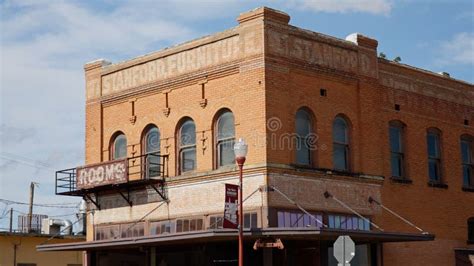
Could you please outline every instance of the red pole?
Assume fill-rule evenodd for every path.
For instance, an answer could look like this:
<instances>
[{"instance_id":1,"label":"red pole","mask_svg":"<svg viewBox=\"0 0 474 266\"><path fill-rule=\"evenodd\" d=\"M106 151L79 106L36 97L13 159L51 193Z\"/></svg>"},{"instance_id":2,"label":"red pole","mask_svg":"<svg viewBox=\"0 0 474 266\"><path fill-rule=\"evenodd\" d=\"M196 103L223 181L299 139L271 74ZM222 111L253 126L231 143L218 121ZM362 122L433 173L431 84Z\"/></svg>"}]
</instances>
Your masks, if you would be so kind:
<instances>
[{"instance_id":1,"label":"red pole","mask_svg":"<svg viewBox=\"0 0 474 266\"><path fill-rule=\"evenodd\" d=\"M240 158L236 158L237 164L238 162L239 172L239 188L238 199L239 203L238 220L239 236L238 240L239 244L239 253L238 257L239 266L243 266L244 265L243 260L243 198L242 194L243 188L243 165L245 161L245 157L238 157Z\"/></svg>"}]
</instances>

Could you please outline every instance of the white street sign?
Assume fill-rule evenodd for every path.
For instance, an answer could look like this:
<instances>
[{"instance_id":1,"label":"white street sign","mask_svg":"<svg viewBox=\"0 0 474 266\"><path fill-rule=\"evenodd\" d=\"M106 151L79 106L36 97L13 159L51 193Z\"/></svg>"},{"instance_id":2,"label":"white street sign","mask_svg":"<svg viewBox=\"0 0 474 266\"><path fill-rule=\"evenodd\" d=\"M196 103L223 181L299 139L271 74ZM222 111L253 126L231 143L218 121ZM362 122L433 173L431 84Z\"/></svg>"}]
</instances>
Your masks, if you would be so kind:
<instances>
[{"instance_id":1,"label":"white street sign","mask_svg":"<svg viewBox=\"0 0 474 266\"><path fill-rule=\"evenodd\" d=\"M334 251L333 254L335 258L336 258L338 262L338 266L350 266L350 262L353 258L355 255L355 244L352 239L348 236L344 235L345 236L339 236L337 240L335 242L333 247Z\"/></svg>"}]
</instances>

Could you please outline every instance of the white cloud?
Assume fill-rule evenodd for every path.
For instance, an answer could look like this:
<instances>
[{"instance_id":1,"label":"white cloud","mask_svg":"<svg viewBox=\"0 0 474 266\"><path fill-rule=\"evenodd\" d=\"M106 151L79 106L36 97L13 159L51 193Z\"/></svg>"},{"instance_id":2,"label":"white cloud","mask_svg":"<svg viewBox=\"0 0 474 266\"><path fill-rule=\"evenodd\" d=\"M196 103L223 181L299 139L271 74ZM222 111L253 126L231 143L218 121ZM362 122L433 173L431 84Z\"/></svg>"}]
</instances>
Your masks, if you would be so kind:
<instances>
[{"instance_id":1,"label":"white cloud","mask_svg":"<svg viewBox=\"0 0 474 266\"><path fill-rule=\"evenodd\" d=\"M437 51L438 57L435 62L438 66L457 65L474 65L474 33L470 32L462 32L454 35L452 39L447 41L442 42Z\"/></svg>"},{"instance_id":2,"label":"white cloud","mask_svg":"<svg viewBox=\"0 0 474 266\"><path fill-rule=\"evenodd\" d=\"M340 13L357 12L364 13L368 13L378 15L386 15L390 14L392 7L391 1L387 0L295 0L289 3L301 9L308 9L317 12Z\"/></svg>"},{"instance_id":3,"label":"white cloud","mask_svg":"<svg viewBox=\"0 0 474 266\"><path fill-rule=\"evenodd\" d=\"M39 182L40 186L35 193L35 202L50 203L77 201L81 199L54 195L54 171L84 164L84 81L83 64L98 58L105 58L113 62L131 58L210 33L208 28L199 23L214 21L220 18L235 18L242 7L241 1L193 1L189 0L175 1L104 1L99 3L82 1L38 0L10 1L0 1L0 156L0 198L24 202L28 201L28 190L30 182ZM39 213L62 214L61 209L37 209ZM27 207L15 205L16 210L25 212ZM0 228L5 226L6 219L0 218ZM4 206L0 202L0 212Z\"/></svg>"},{"instance_id":4,"label":"white cloud","mask_svg":"<svg viewBox=\"0 0 474 266\"><path fill-rule=\"evenodd\" d=\"M49 203L79 201L79 198L67 198L54 195L54 170L82 165L84 156L84 75L82 67L84 63L100 57L105 57L113 61L129 58L195 37L198 33L173 18L172 11L164 13L158 9L156 4L148 8L140 8L127 1L103 10L99 7L85 5L81 2L65 1L23 1L19 2L5 1L0 4L1 41L0 52L0 86L1 90L0 105L0 197L23 202L28 201L28 188L31 181L40 182L40 187L35 195L37 202ZM57 210L40 209L39 212L52 212L46 214L62 214ZM13 206L19 211L26 211L25 206ZM48 167L36 164L35 162L46 162ZM0 227L4 227L5 219L0 219Z\"/></svg>"},{"instance_id":5,"label":"white cloud","mask_svg":"<svg viewBox=\"0 0 474 266\"><path fill-rule=\"evenodd\" d=\"M83 163L84 153L84 81L83 64L97 58L105 58L114 62L130 58L203 35L210 33L206 23L225 17L229 21L229 26L236 25L235 19L239 13L261 5L252 1L193 1L189 0L173 1L104 1L100 3L81 1L49 1L37 0L9 1L0 1L0 133L0 151L25 157L31 162L44 162L48 164L47 168L0 158L0 197L20 201L28 201L27 191L31 181L40 182L40 187L36 194L37 202L49 203L78 201L79 199L54 196L54 170L77 166ZM335 1L325 0L303 1L296 0L288 5L282 1L265 1L277 6L286 6L292 9L304 8L317 12L362 12L374 14L388 14L391 10L391 3L387 0ZM4 221L0 219L0 228ZM212 30L220 27L212 26Z\"/></svg>"}]
</instances>

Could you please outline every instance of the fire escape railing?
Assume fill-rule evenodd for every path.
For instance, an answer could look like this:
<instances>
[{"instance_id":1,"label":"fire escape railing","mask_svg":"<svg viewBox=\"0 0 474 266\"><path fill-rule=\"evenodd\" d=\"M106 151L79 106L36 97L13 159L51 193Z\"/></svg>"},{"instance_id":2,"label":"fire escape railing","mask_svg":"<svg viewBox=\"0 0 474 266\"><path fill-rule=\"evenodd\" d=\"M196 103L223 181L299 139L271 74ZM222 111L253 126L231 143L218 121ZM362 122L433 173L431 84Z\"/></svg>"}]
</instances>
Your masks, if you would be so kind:
<instances>
[{"instance_id":1,"label":"fire escape railing","mask_svg":"<svg viewBox=\"0 0 474 266\"><path fill-rule=\"evenodd\" d=\"M55 194L58 195L65 192L71 192L76 190L76 168L69 168L71 169L67 169L56 171L55 180Z\"/></svg>"},{"instance_id":2,"label":"fire escape railing","mask_svg":"<svg viewBox=\"0 0 474 266\"><path fill-rule=\"evenodd\" d=\"M158 184L162 188L166 177L168 177L168 156L157 153L149 153L147 154L126 158L126 174L128 179L125 183L100 185L86 188L78 187L77 179L78 169L86 169L90 167L100 166L101 164L96 164L88 166L84 166L79 168L73 168L56 171L55 180L55 194L60 195L81 196L85 197L90 193L94 193L114 188L126 188ZM163 197L162 192L153 186L154 189ZM111 164L111 161L107 162L103 162L102 164Z\"/></svg>"}]
</instances>

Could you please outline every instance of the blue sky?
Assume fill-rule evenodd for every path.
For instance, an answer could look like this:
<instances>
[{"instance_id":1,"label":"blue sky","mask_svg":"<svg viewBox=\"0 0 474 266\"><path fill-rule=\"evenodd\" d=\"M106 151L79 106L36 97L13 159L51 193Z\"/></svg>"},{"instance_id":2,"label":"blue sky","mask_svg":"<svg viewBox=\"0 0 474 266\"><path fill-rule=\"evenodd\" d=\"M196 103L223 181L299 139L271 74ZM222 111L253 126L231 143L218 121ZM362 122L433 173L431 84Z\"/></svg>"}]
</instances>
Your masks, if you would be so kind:
<instances>
[{"instance_id":1,"label":"blue sky","mask_svg":"<svg viewBox=\"0 0 474 266\"><path fill-rule=\"evenodd\" d=\"M39 182L35 198L38 203L77 203L80 199L54 196L54 170L73 167L83 163L84 151L84 91L83 64L101 57L114 62L128 59L201 36L224 30L237 25L236 18L239 13L264 5L285 11L291 16L290 24L300 27L342 38L356 31L379 40L379 52L384 52L389 60L399 55L404 63L436 72L444 71L450 73L452 77L474 83L474 1L465 0L358 0L221 1L147 1L143 0L133 1L107 0L103 1L7 1L0 1L0 58L1 62L0 77L0 198L24 202L28 201L28 188L31 181ZM27 211L25 206L0 203L0 228L5 227L8 219L2 218L3 211L11 207L21 212ZM74 209L36 208L35 212L53 215L70 214Z\"/></svg>"}]
</instances>

